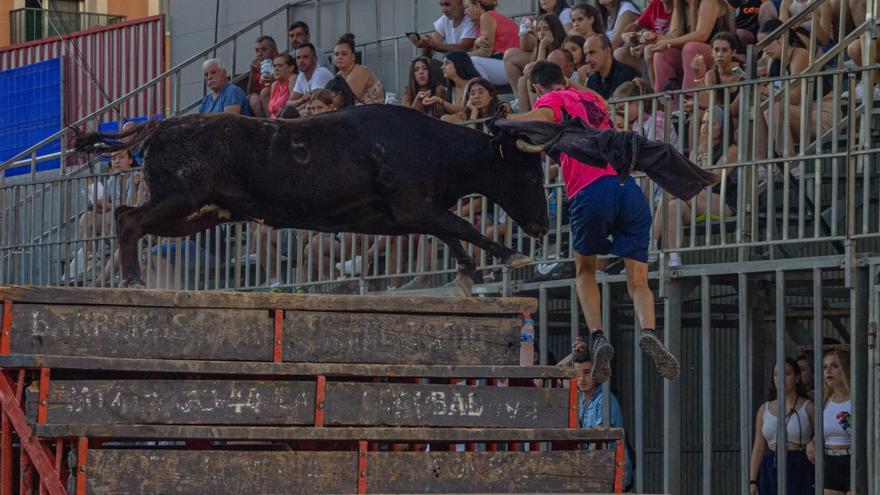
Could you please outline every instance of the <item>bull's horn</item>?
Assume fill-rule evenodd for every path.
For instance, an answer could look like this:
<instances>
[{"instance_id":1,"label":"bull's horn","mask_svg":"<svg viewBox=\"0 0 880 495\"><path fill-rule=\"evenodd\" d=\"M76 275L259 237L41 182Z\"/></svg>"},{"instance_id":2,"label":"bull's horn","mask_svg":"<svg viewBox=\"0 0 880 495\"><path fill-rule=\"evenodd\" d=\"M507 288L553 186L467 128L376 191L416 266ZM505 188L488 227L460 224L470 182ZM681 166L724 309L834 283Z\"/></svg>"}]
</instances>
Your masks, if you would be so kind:
<instances>
[{"instance_id":1,"label":"bull's horn","mask_svg":"<svg viewBox=\"0 0 880 495\"><path fill-rule=\"evenodd\" d=\"M543 145L530 144L522 139L516 139L516 145L517 149L525 153L541 153L545 150Z\"/></svg>"}]
</instances>

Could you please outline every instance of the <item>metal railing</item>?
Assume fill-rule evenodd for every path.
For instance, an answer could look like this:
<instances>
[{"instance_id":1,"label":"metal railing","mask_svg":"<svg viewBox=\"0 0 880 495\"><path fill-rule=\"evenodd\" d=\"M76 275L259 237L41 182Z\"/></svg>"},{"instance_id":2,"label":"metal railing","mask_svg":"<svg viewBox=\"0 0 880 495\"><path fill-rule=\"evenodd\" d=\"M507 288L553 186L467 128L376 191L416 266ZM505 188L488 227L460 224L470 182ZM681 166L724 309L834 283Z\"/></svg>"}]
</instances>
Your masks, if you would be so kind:
<instances>
[{"instance_id":1,"label":"metal railing","mask_svg":"<svg viewBox=\"0 0 880 495\"><path fill-rule=\"evenodd\" d=\"M15 44L69 33L122 22L126 20L126 16L120 15L73 11L60 11L52 9L28 8L21 8L9 11L10 21L11 44Z\"/></svg>"}]
</instances>

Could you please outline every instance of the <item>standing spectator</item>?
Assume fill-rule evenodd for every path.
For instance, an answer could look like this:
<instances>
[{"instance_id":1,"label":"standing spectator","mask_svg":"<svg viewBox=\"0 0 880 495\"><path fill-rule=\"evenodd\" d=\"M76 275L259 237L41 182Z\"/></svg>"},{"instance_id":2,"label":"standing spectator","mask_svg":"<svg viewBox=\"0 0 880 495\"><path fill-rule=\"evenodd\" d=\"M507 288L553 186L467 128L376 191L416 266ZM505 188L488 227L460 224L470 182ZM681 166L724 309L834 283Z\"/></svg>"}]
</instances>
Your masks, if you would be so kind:
<instances>
[{"instance_id":1,"label":"standing spectator","mask_svg":"<svg viewBox=\"0 0 880 495\"><path fill-rule=\"evenodd\" d=\"M734 26L727 4L724 0L674 0L671 29L667 35L659 38L652 44L645 47L645 58L653 65L654 75L654 92L663 92L670 80L678 80L683 88L688 89L698 85L692 71L692 60L698 54L702 54L705 60L711 57L711 49L708 43L718 32L734 32Z\"/></svg>"},{"instance_id":2,"label":"standing spectator","mask_svg":"<svg viewBox=\"0 0 880 495\"><path fill-rule=\"evenodd\" d=\"M641 13L638 8L629 0L599 0L598 8L603 20L605 28L605 33L611 42L613 49L620 47L623 44L622 37L626 27L637 20Z\"/></svg>"},{"instance_id":3,"label":"standing spectator","mask_svg":"<svg viewBox=\"0 0 880 495\"><path fill-rule=\"evenodd\" d=\"M202 65L202 69L206 86L212 93L206 95L199 106L199 113L218 113L222 112L246 115L251 115L247 97L239 87L231 83L228 79L227 71L219 59L208 59Z\"/></svg>"},{"instance_id":4,"label":"standing spectator","mask_svg":"<svg viewBox=\"0 0 880 495\"><path fill-rule=\"evenodd\" d=\"M817 453L824 456L824 495L843 495L851 493L851 457L850 452L853 434L852 423L852 405L850 393L850 372L849 353L837 350L827 352L823 360L823 370L824 380L823 387L825 402L823 406L823 450ZM808 456L815 462L815 446L812 441L807 447Z\"/></svg>"},{"instance_id":5,"label":"standing spectator","mask_svg":"<svg viewBox=\"0 0 880 495\"><path fill-rule=\"evenodd\" d=\"M290 54L296 61L296 51L302 46L308 44L312 44L315 52L317 65L322 67L329 68L326 52L315 44L311 42L309 25L302 21L297 21L290 25L288 32L288 39L290 47Z\"/></svg>"},{"instance_id":6,"label":"standing spectator","mask_svg":"<svg viewBox=\"0 0 880 495\"><path fill-rule=\"evenodd\" d=\"M355 50L355 35L346 32L338 41L334 49L334 63L339 73L343 76L358 100L365 104L378 103L385 103L385 93L381 83L372 71L365 66L356 63Z\"/></svg>"},{"instance_id":7,"label":"standing spectator","mask_svg":"<svg viewBox=\"0 0 880 495\"><path fill-rule=\"evenodd\" d=\"M273 38L269 36L259 36L255 42L255 57L250 66L247 85L247 98L254 115L260 117L266 117L260 98L263 90L271 85L272 82L271 73L263 71L262 64L265 63L271 67L271 65L278 54L277 44Z\"/></svg>"},{"instance_id":8,"label":"standing spectator","mask_svg":"<svg viewBox=\"0 0 880 495\"><path fill-rule=\"evenodd\" d=\"M472 79L481 76L466 53L458 51L448 53L442 64L443 74L447 81L446 100L434 95L424 99L422 104L433 105L438 104L443 106L444 115L464 112L467 84Z\"/></svg>"},{"instance_id":9,"label":"standing spectator","mask_svg":"<svg viewBox=\"0 0 880 495\"><path fill-rule=\"evenodd\" d=\"M811 399L815 399L814 392L814 372L811 360L806 355L802 354L796 358L800 375L800 380Z\"/></svg>"},{"instance_id":10,"label":"standing spectator","mask_svg":"<svg viewBox=\"0 0 880 495\"><path fill-rule=\"evenodd\" d=\"M786 468L787 474L786 493L793 495L812 495L814 476L805 450L813 435L814 407L799 379L797 364L792 358L786 358L784 366L785 370L784 393L785 401L780 409L777 399L777 368L774 369L766 400L759 408L755 422L755 434L750 465L750 494L755 495L768 495L778 493L777 444L777 433L781 409L786 433Z\"/></svg>"},{"instance_id":11,"label":"standing spectator","mask_svg":"<svg viewBox=\"0 0 880 495\"><path fill-rule=\"evenodd\" d=\"M297 59L296 61L299 71L294 87L289 99L288 105L294 106L299 110L307 104L310 94L314 91L325 88L326 84L335 76L327 69L317 65L315 47L308 42L297 49Z\"/></svg>"},{"instance_id":12,"label":"standing spectator","mask_svg":"<svg viewBox=\"0 0 880 495\"><path fill-rule=\"evenodd\" d=\"M640 348L653 359L661 376L673 380L680 372L679 363L655 334L654 298L648 283L647 251L651 235L651 213L642 191L630 176L622 184L610 164L604 168L590 167L562 153L560 160L570 205L571 244L575 252L576 288L590 333L592 356L594 360L593 378L596 383L607 381L611 371L610 362L615 352L602 331L601 298L596 277L596 255L612 253L625 258L627 286L642 329L639 339ZM560 66L547 62L537 62L529 77L540 97L531 113L510 116L513 120L561 122L564 112L573 117L579 117L592 127L599 129L612 129L606 101L592 91L580 91L568 88Z\"/></svg>"},{"instance_id":13,"label":"standing spectator","mask_svg":"<svg viewBox=\"0 0 880 495\"><path fill-rule=\"evenodd\" d=\"M622 63L629 65L641 72L645 47L654 44L658 38L666 36L669 31L674 7L673 0L651 0L646 8L636 21L623 28L622 38L624 45L615 49L615 58ZM653 80L653 68L649 59L647 65L649 73L644 75Z\"/></svg>"},{"instance_id":14,"label":"standing spectator","mask_svg":"<svg viewBox=\"0 0 880 495\"><path fill-rule=\"evenodd\" d=\"M586 87L596 92L606 99L610 99L617 88L625 82L631 81L639 76L638 72L630 66L620 63L614 58L611 41L606 35L602 34L588 38L585 44L585 63L593 69L586 83Z\"/></svg>"},{"instance_id":15,"label":"standing spectator","mask_svg":"<svg viewBox=\"0 0 880 495\"><path fill-rule=\"evenodd\" d=\"M273 65L273 76L275 80L269 88L264 89L261 95L261 104L265 110L264 114L268 115L271 118L278 118L279 113L283 110L287 103L293 88L294 79L293 77L295 65L293 58L287 54L281 54L275 58Z\"/></svg>"},{"instance_id":16,"label":"standing spectator","mask_svg":"<svg viewBox=\"0 0 880 495\"><path fill-rule=\"evenodd\" d=\"M477 28L474 22L466 15L462 0L440 0L439 5L443 15L434 22L435 32L420 37L411 35L410 40L417 47L443 53L454 51L467 51L471 49L477 36Z\"/></svg>"},{"instance_id":17,"label":"standing spectator","mask_svg":"<svg viewBox=\"0 0 880 495\"><path fill-rule=\"evenodd\" d=\"M477 39L474 44L474 48L469 52L474 65L482 76L496 85L503 85L507 83L507 77L504 69L503 54L509 49L518 47L518 28L515 22L495 10L498 4L497 0L464 0L466 15L477 24Z\"/></svg>"},{"instance_id":18,"label":"standing spectator","mask_svg":"<svg viewBox=\"0 0 880 495\"><path fill-rule=\"evenodd\" d=\"M418 57L411 62L408 75L409 85L405 88L402 98L403 105L437 118L441 117L445 113L441 103L437 103L425 106L424 99L433 96L444 98L446 90L434 77L430 69L430 60L426 57Z\"/></svg>"},{"instance_id":19,"label":"standing spectator","mask_svg":"<svg viewBox=\"0 0 880 495\"><path fill-rule=\"evenodd\" d=\"M515 91L521 112L530 110L532 101L529 97L530 87L528 83L528 72L535 62L547 59L549 53L561 47L565 39L565 30L557 17L551 14L546 14L537 20L538 45L531 56L531 61L521 69L511 61L511 57L505 57L505 72ZM511 49L506 53L514 53L516 49Z\"/></svg>"},{"instance_id":20,"label":"standing spectator","mask_svg":"<svg viewBox=\"0 0 880 495\"><path fill-rule=\"evenodd\" d=\"M356 97L349 86L344 77L338 74L328 82L325 87L333 96L334 106L339 109L355 106L359 104Z\"/></svg>"},{"instance_id":21,"label":"standing spectator","mask_svg":"<svg viewBox=\"0 0 880 495\"><path fill-rule=\"evenodd\" d=\"M575 350L573 361L576 372L578 391L578 427L583 428L624 428L624 420L621 406L618 399L614 394L609 392L609 402L610 420L606 420L603 416L605 395L603 391L603 387L594 381L592 373L593 365L590 355L584 344ZM624 491L629 491L632 485L633 465L631 455L627 447L626 452L626 463L623 480ZM614 450L616 445L612 442L607 448Z\"/></svg>"}]
</instances>

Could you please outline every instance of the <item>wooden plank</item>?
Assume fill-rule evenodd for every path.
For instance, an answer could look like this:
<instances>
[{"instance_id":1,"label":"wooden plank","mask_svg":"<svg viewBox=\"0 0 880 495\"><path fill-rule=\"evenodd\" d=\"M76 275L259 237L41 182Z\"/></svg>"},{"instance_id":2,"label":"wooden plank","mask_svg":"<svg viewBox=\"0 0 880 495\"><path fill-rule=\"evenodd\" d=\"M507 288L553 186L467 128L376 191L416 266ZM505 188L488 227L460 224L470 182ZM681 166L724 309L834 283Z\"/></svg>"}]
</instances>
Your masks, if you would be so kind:
<instances>
[{"instance_id":1,"label":"wooden plank","mask_svg":"<svg viewBox=\"0 0 880 495\"><path fill-rule=\"evenodd\" d=\"M165 423L188 424L311 424L313 420L315 387L313 382L273 381L156 380L85 380L81 381L51 380L49 396L48 421L55 423ZM29 387L26 399L26 412L31 419L35 417L37 406L36 381Z\"/></svg>"},{"instance_id":2,"label":"wooden plank","mask_svg":"<svg viewBox=\"0 0 880 495\"><path fill-rule=\"evenodd\" d=\"M14 354L0 357L0 368L33 368L46 367L56 370L84 370L182 374L203 374L285 376L293 377L322 375L344 377L438 378L573 378L576 372L570 367L542 366L429 365L403 365L340 363L286 363L185 360L119 358Z\"/></svg>"},{"instance_id":3,"label":"wooden plank","mask_svg":"<svg viewBox=\"0 0 880 495\"><path fill-rule=\"evenodd\" d=\"M42 438L74 438L82 436L92 438L154 440L181 440L198 439L202 440L319 441L353 441L362 440L382 442L500 442L515 441L519 442L552 441L577 442L582 443L612 441L622 439L624 434L622 429L514 428L460 428L330 427L317 428L311 427L245 426L158 425L59 424L43 424L35 426L35 433Z\"/></svg>"},{"instance_id":4,"label":"wooden plank","mask_svg":"<svg viewBox=\"0 0 880 495\"><path fill-rule=\"evenodd\" d=\"M521 320L517 318L488 318L453 316L424 316L375 314L288 312L284 318L284 361L305 362L330 361L349 363L494 365L515 365L519 363Z\"/></svg>"},{"instance_id":5,"label":"wooden plank","mask_svg":"<svg viewBox=\"0 0 880 495\"><path fill-rule=\"evenodd\" d=\"M56 424L71 423L144 424L311 425L314 421L315 382L218 380L55 380L50 383L48 413L48 421ZM326 384L325 425L467 427L520 427L541 428L564 427L568 425L568 392L563 389L542 389L527 387L508 387L330 382ZM25 407L30 418L36 418L39 382L33 382L28 390Z\"/></svg>"},{"instance_id":6,"label":"wooden plank","mask_svg":"<svg viewBox=\"0 0 880 495\"><path fill-rule=\"evenodd\" d=\"M369 313L446 314L518 314L525 311L532 312L537 310L536 300L532 298L475 298L383 296L273 294L261 293L205 291L168 291L137 289L106 289L12 286L0 286L0 298L21 302L44 304L99 305L157 307L175 307L237 309L274 309L316 311L336 311Z\"/></svg>"},{"instance_id":7,"label":"wooden plank","mask_svg":"<svg viewBox=\"0 0 880 495\"><path fill-rule=\"evenodd\" d=\"M356 493L357 452L256 452L234 451L184 451L121 449L93 449L89 451L87 470L88 494L128 493L133 494L218 494L263 493L289 494L306 493ZM525 452L490 452L468 453L442 452L368 452L367 457L367 493L519 493L532 492L561 493L608 492L613 470L611 451L556 451L539 453Z\"/></svg>"},{"instance_id":8,"label":"wooden plank","mask_svg":"<svg viewBox=\"0 0 880 495\"><path fill-rule=\"evenodd\" d=\"M88 453L87 478L87 491L88 495L113 494L204 494L209 495L232 494L332 494L356 493L357 452L256 452L204 451L116 450L90 449Z\"/></svg>"},{"instance_id":9,"label":"wooden plank","mask_svg":"<svg viewBox=\"0 0 880 495\"><path fill-rule=\"evenodd\" d=\"M592 451L508 452L370 452L368 458L368 490L372 493L525 493L541 491L551 493L582 493L586 491L605 492L613 491L613 478L614 468L613 451L607 450Z\"/></svg>"},{"instance_id":10,"label":"wooden plank","mask_svg":"<svg viewBox=\"0 0 880 495\"><path fill-rule=\"evenodd\" d=\"M335 382L327 385L325 423L329 425L377 425L400 426L467 427L522 427L541 428L564 427L568 425L568 391L563 389L541 389L529 387L509 387L360 383Z\"/></svg>"},{"instance_id":11,"label":"wooden plank","mask_svg":"<svg viewBox=\"0 0 880 495\"><path fill-rule=\"evenodd\" d=\"M142 358L260 360L272 360L271 322L266 311L256 310L229 311L217 309L163 308L127 308L92 306L75 306L16 303L13 310L13 322L11 340L11 353L19 353Z\"/></svg>"}]
</instances>

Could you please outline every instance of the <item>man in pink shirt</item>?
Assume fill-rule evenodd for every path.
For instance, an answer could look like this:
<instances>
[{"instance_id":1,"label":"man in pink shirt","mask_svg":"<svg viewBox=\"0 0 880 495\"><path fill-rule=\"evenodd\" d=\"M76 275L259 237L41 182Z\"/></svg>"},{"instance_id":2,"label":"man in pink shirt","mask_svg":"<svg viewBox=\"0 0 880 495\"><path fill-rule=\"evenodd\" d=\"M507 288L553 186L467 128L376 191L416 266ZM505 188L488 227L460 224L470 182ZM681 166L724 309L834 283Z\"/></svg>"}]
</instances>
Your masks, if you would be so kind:
<instances>
[{"instance_id":1,"label":"man in pink shirt","mask_svg":"<svg viewBox=\"0 0 880 495\"><path fill-rule=\"evenodd\" d=\"M603 169L586 165L562 153L560 159L566 190L570 203L569 211L572 241L576 265L576 288L590 334L590 348L593 360L593 379L598 383L606 381L611 373L610 362L614 352L602 331L600 294L596 278L596 255L612 254L624 258L629 292L642 329L639 342L641 349L653 359L659 372L664 378L673 379L679 375L679 361L667 350L655 333L654 297L648 283L647 251L651 235L651 212L643 193L630 176L622 184L610 164ZM547 62L537 62L532 70L530 80L539 98L531 112L509 117L514 120L561 122L565 119L578 117L592 127L599 129L612 129L607 104L597 93L567 88L560 66Z\"/></svg>"}]
</instances>

